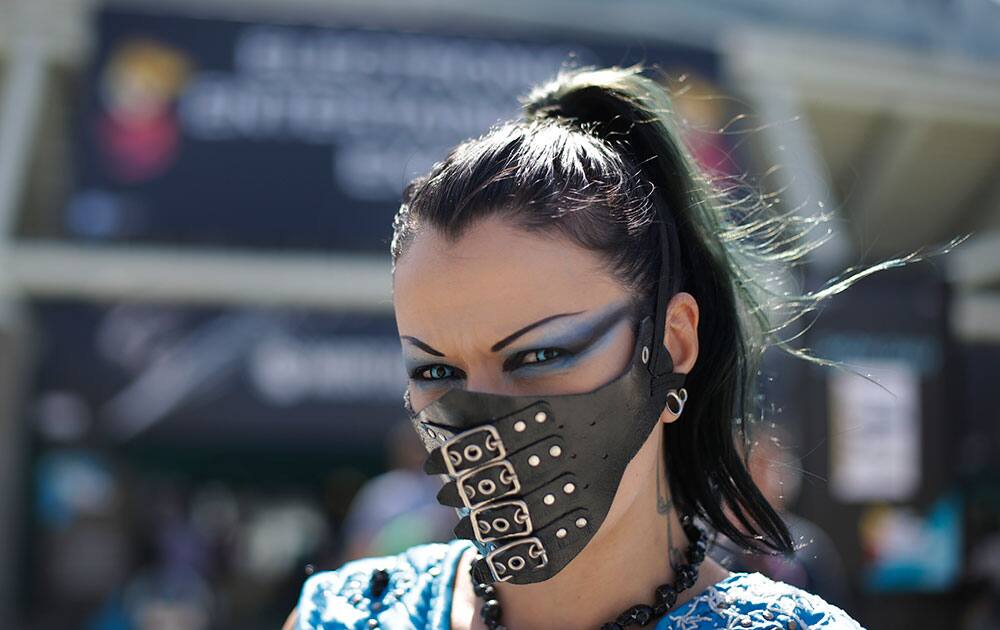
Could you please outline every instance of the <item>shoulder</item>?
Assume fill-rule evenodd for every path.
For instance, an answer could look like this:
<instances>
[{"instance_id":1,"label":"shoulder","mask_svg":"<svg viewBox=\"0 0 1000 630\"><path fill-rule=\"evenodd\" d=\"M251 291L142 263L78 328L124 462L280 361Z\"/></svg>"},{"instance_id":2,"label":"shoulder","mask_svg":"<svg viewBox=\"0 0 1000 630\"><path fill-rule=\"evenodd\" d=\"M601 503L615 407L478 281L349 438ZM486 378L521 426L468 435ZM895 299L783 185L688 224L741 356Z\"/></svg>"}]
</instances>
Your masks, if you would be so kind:
<instances>
[{"instance_id":1,"label":"shoulder","mask_svg":"<svg viewBox=\"0 0 1000 630\"><path fill-rule=\"evenodd\" d=\"M735 573L667 616L673 623L663 628L695 629L706 627L716 627L719 620L725 620L725 627L776 630L863 630L860 624L839 608L814 595L793 586L772 580L758 573Z\"/></svg>"},{"instance_id":2,"label":"shoulder","mask_svg":"<svg viewBox=\"0 0 1000 630\"><path fill-rule=\"evenodd\" d=\"M391 628L447 628L450 617L451 599L455 568L460 557L472 545L468 540L454 540L447 543L435 543L415 546L397 555L367 558L352 561L335 570L318 573L306 580L298 604L296 630L325 630Z\"/></svg>"}]
</instances>

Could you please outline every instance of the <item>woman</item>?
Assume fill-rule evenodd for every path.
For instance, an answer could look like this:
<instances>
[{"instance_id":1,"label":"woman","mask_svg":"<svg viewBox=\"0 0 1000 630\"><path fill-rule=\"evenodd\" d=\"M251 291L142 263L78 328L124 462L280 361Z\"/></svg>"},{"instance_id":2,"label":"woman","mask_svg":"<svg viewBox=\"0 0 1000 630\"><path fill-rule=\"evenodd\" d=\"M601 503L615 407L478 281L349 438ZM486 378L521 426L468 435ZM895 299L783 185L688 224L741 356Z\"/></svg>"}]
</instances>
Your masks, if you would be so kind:
<instances>
[{"instance_id":1,"label":"woman","mask_svg":"<svg viewBox=\"0 0 1000 630\"><path fill-rule=\"evenodd\" d=\"M731 573L706 557L707 531L723 534L747 550L782 554L793 550L788 530L751 481L734 445L734 431L749 414L757 358L784 322L814 306L823 295L788 297L764 288L763 269L803 251L789 218L758 216L721 202L682 146L665 92L636 68L565 72L527 97L523 117L457 147L427 175L409 184L393 227L394 304L409 380L406 401L430 455L424 470L443 479L439 502L459 509L458 540L413 548L398 556L360 560L310 578L286 628L428 628L432 629L655 628L858 628L844 612L807 593L756 574ZM768 312L785 313L783 322L767 322Z\"/></svg>"}]
</instances>

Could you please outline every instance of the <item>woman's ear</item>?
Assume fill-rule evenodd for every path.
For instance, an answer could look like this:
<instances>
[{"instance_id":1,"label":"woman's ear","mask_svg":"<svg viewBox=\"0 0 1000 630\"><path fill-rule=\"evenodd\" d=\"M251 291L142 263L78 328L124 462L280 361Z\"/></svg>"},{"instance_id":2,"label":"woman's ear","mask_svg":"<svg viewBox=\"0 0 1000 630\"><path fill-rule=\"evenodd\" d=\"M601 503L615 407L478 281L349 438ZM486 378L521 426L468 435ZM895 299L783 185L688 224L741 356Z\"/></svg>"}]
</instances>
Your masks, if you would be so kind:
<instances>
[{"instance_id":1,"label":"woman's ear","mask_svg":"<svg viewBox=\"0 0 1000 630\"><path fill-rule=\"evenodd\" d=\"M697 302L693 296L685 292L681 292L674 295L667 307L664 336L665 344L673 360L674 372L686 374L693 368L697 359L699 347L697 330L699 318L699 308ZM669 423L675 421L680 417L665 408L660 417L660 422Z\"/></svg>"}]
</instances>

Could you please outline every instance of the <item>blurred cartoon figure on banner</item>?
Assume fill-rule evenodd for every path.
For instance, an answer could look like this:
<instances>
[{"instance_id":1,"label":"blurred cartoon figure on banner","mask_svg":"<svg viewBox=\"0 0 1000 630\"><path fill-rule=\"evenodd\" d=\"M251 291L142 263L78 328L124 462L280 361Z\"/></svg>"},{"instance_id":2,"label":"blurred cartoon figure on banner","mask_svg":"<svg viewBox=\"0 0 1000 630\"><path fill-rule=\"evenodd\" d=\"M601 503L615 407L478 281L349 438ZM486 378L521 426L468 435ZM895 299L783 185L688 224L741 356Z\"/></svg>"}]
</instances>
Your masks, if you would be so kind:
<instances>
[{"instance_id":1,"label":"blurred cartoon figure on banner","mask_svg":"<svg viewBox=\"0 0 1000 630\"><path fill-rule=\"evenodd\" d=\"M97 122L95 133L109 168L122 183L143 181L155 176L170 166L179 150L181 133L176 111L176 101L190 71L190 61L181 51L154 40L133 39L116 49L102 76L101 91L103 114Z\"/></svg>"}]
</instances>

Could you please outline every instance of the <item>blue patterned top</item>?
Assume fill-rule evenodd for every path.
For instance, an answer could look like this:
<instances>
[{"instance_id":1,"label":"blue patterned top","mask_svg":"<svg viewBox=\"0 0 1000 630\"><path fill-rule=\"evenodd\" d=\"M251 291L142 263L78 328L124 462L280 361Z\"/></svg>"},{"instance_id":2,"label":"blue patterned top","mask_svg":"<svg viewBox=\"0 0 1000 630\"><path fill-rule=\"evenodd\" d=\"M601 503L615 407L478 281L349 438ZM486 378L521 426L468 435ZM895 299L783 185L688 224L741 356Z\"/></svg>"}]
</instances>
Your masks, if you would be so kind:
<instances>
[{"instance_id":1,"label":"blue patterned top","mask_svg":"<svg viewBox=\"0 0 1000 630\"><path fill-rule=\"evenodd\" d=\"M468 540L454 540L448 543L436 543L416 546L398 555L352 561L337 570L315 574L306 581L298 605L297 630L370 630L381 628L388 630L450 630L451 600L457 566L462 555L472 545ZM840 609L800 589L769 579L758 573L733 573L724 579L678 607L659 620L654 630L701 630L709 628L789 630L860 630L861 626ZM379 598L373 598L370 588L372 572L382 568L389 574L389 582Z\"/></svg>"}]
</instances>

